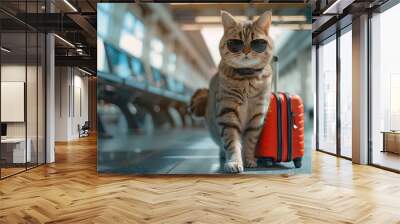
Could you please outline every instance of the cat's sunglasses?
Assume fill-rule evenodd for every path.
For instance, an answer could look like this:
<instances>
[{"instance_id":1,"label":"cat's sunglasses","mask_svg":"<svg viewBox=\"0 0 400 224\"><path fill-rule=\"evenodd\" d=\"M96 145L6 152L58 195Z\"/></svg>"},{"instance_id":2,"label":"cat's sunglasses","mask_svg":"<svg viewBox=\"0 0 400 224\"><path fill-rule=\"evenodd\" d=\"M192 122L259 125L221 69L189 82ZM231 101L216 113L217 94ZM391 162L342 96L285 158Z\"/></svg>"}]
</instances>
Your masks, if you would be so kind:
<instances>
[{"instance_id":1,"label":"cat's sunglasses","mask_svg":"<svg viewBox=\"0 0 400 224\"><path fill-rule=\"evenodd\" d=\"M238 39L229 39L227 42L227 47L230 52L235 53L242 51L244 48L244 43L242 40ZM254 51L258 53L260 53L264 52L267 46L267 41L266 41L262 39L255 39L250 42L250 48Z\"/></svg>"}]
</instances>

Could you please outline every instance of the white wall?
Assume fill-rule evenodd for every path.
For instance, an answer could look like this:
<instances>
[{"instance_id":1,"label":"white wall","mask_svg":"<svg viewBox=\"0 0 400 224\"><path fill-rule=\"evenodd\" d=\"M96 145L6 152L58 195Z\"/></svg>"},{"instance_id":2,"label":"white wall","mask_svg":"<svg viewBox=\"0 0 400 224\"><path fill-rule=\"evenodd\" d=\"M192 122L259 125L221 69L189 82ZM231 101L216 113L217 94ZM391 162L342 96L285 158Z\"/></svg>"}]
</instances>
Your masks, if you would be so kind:
<instances>
[{"instance_id":1,"label":"white wall","mask_svg":"<svg viewBox=\"0 0 400 224\"><path fill-rule=\"evenodd\" d=\"M88 80L87 76L83 77L80 72L77 76L75 69L74 81L73 86L74 84L74 93L73 91L74 96L72 96L74 100L74 108L72 108L72 112L71 128L72 126L71 132L72 138L78 138L79 133L78 132L78 127L77 129L78 124L83 125L85 121L88 121L88 105L89 107L88 98Z\"/></svg>"},{"instance_id":2,"label":"white wall","mask_svg":"<svg viewBox=\"0 0 400 224\"><path fill-rule=\"evenodd\" d=\"M56 67L55 72L55 141L66 141L68 138L69 129L68 121L67 117L69 117L69 96L68 94L69 90L70 78L68 74L68 67Z\"/></svg>"},{"instance_id":3,"label":"white wall","mask_svg":"<svg viewBox=\"0 0 400 224\"><path fill-rule=\"evenodd\" d=\"M26 69L25 65L21 65L15 64L14 65L10 64L11 65L2 65L1 68L1 81L12 81L25 82ZM7 137L25 137L25 122L10 122L12 123L7 123ZM1 108L1 110L5 110L8 108ZM31 67L28 67L28 71L31 70Z\"/></svg>"},{"instance_id":4,"label":"white wall","mask_svg":"<svg viewBox=\"0 0 400 224\"><path fill-rule=\"evenodd\" d=\"M70 141L79 137L78 129L78 125L83 125L85 121L88 121L88 78L81 72L75 68L69 67L56 67L56 80L55 87L56 85L55 98L55 125L56 129L55 136L55 141Z\"/></svg>"}]
</instances>

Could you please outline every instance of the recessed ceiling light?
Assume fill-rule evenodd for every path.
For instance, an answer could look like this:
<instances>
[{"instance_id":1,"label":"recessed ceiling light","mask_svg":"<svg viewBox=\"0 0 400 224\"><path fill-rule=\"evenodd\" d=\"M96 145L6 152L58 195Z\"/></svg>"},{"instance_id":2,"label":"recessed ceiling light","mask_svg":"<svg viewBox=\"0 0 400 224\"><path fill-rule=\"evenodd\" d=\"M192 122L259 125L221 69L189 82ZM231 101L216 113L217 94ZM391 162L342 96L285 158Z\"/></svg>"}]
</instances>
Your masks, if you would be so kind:
<instances>
[{"instance_id":1,"label":"recessed ceiling light","mask_svg":"<svg viewBox=\"0 0 400 224\"><path fill-rule=\"evenodd\" d=\"M78 12L78 11L68 0L64 0L64 1L73 11Z\"/></svg>"},{"instance_id":2,"label":"recessed ceiling light","mask_svg":"<svg viewBox=\"0 0 400 224\"><path fill-rule=\"evenodd\" d=\"M74 48L75 48L75 45L74 45L70 42L60 36L56 34L53 35L68 45Z\"/></svg>"},{"instance_id":3,"label":"recessed ceiling light","mask_svg":"<svg viewBox=\"0 0 400 224\"><path fill-rule=\"evenodd\" d=\"M182 30L187 31L200 30L203 26L199 24L183 24L181 27Z\"/></svg>"},{"instance_id":4,"label":"recessed ceiling light","mask_svg":"<svg viewBox=\"0 0 400 224\"><path fill-rule=\"evenodd\" d=\"M336 0L325 10L324 11L322 14L326 15L331 14L342 14L344 9L350 5L355 1L353 0Z\"/></svg>"},{"instance_id":5,"label":"recessed ceiling light","mask_svg":"<svg viewBox=\"0 0 400 224\"><path fill-rule=\"evenodd\" d=\"M10 53L12 51L4 47L1 47L1 51L3 51L7 53Z\"/></svg>"},{"instance_id":6,"label":"recessed ceiling light","mask_svg":"<svg viewBox=\"0 0 400 224\"><path fill-rule=\"evenodd\" d=\"M287 22L304 22L308 19L303 15L290 15L286 16L272 16L272 20L274 21ZM219 16L196 16L195 18L195 22L198 23L221 23L221 17ZM235 19L242 21L248 20L250 19L246 16L235 16L234 15ZM258 16L255 16L254 19L258 18Z\"/></svg>"},{"instance_id":7,"label":"recessed ceiling light","mask_svg":"<svg viewBox=\"0 0 400 224\"><path fill-rule=\"evenodd\" d=\"M198 23L221 23L221 17L219 16L196 16L195 18L195 22ZM245 16L235 16L235 19L240 20L246 20L249 18Z\"/></svg>"},{"instance_id":8,"label":"recessed ceiling light","mask_svg":"<svg viewBox=\"0 0 400 224\"><path fill-rule=\"evenodd\" d=\"M84 73L90 76L94 75L93 74L85 70L78 67L78 71L79 70Z\"/></svg>"}]
</instances>

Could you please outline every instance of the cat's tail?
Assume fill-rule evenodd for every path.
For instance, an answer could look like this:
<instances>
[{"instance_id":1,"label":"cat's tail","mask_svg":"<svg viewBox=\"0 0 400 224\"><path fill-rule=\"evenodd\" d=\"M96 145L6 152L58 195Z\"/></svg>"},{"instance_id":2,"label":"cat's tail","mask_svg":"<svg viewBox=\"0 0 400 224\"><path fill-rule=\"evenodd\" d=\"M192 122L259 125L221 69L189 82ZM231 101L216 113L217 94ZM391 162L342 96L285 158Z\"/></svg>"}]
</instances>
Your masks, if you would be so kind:
<instances>
[{"instance_id":1,"label":"cat's tail","mask_svg":"<svg viewBox=\"0 0 400 224\"><path fill-rule=\"evenodd\" d=\"M193 95L191 98L190 103L190 112L197 117L203 117L205 116L208 98L209 90L207 89L198 89Z\"/></svg>"}]
</instances>

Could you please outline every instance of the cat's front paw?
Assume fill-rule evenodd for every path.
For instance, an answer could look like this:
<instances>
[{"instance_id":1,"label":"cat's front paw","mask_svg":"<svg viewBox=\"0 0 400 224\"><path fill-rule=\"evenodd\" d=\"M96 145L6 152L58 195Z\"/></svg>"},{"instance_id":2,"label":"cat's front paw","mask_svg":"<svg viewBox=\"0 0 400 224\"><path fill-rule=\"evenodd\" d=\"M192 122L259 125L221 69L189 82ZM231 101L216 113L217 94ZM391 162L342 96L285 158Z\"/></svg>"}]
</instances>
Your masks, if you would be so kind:
<instances>
[{"instance_id":1,"label":"cat's front paw","mask_svg":"<svg viewBox=\"0 0 400 224\"><path fill-rule=\"evenodd\" d=\"M257 160L255 159L248 159L247 161L246 159L244 164L246 168L256 168L257 166Z\"/></svg>"},{"instance_id":2,"label":"cat's front paw","mask_svg":"<svg viewBox=\"0 0 400 224\"><path fill-rule=\"evenodd\" d=\"M225 172L230 173L240 173L244 171L243 164L241 161L227 161L229 162L225 162L224 167Z\"/></svg>"}]
</instances>

